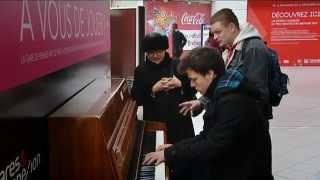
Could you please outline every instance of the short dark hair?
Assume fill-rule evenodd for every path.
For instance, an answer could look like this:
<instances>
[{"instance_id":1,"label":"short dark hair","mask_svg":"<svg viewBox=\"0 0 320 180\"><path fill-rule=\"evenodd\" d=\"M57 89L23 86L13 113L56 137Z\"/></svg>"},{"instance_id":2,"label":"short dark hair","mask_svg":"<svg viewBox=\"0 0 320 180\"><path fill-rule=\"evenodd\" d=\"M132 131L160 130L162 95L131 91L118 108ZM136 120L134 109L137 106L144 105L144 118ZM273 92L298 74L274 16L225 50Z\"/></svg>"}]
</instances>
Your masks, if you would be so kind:
<instances>
[{"instance_id":1,"label":"short dark hair","mask_svg":"<svg viewBox=\"0 0 320 180\"><path fill-rule=\"evenodd\" d=\"M213 70L215 74L219 77L225 73L225 65L223 60L219 52L215 49L210 48L206 47L199 47L194 49L193 49L186 58L182 59L179 65L179 70L181 73L185 73L188 69L190 69L202 75L206 75L210 70Z\"/></svg>"},{"instance_id":2,"label":"short dark hair","mask_svg":"<svg viewBox=\"0 0 320 180\"><path fill-rule=\"evenodd\" d=\"M148 52L156 50L165 50L169 48L168 40L167 36L161 34L156 32L152 32L145 35L145 36L142 43L142 46L145 52Z\"/></svg>"},{"instance_id":3,"label":"short dark hair","mask_svg":"<svg viewBox=\"0 0 320 180\"><path fill-rule=\"evenodd\" d=\"M212 24L217 23L215 22L220 22L225 26L229 25L231 23L235 24L236 28L240 29L239 23L238 19L232 10L228 8L224 8L218 11L211 17L210 22Z\"/></svg>"}]
</instances>

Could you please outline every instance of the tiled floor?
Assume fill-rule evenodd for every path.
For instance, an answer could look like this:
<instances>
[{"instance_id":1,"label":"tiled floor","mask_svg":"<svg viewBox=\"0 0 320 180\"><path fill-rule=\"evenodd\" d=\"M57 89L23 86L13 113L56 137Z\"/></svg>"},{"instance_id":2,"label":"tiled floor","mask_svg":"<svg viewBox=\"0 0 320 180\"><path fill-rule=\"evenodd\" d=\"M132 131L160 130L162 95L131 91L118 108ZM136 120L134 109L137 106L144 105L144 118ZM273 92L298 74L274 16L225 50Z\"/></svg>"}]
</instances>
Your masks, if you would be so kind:
<instances>
[{"instance_id":1,"label":"tiled floor","mask_svg":"<svg viewBox=\"0 0 320 180\"><path fill-rule=\"evenodd\" d=\"M281 106L275 109L274 113L275 117L271 124L271 133L273 145L273 170L276 180L320 180L320 97L320 67L289 67L283 69L290 77L291 82L289 91L291 93L283 99Z\"/></svg>"},{"instance_id":2,"label":"tiled floor","mask_svg":"<svg viewBox=\"0 0 320 180\"><path fill-rule=\"evenodd\" d=\"M287 67L282 69L290 76L290 84L289 88L290 94L284 97L280 106L274 109L274 118L271 122L271 129L270 127L273 147L273 172L276 180L320 180L320 96L320 67ZM193 120L196 133L202 129L203 123L200 116Z\"/></svg>"}]
</instances>

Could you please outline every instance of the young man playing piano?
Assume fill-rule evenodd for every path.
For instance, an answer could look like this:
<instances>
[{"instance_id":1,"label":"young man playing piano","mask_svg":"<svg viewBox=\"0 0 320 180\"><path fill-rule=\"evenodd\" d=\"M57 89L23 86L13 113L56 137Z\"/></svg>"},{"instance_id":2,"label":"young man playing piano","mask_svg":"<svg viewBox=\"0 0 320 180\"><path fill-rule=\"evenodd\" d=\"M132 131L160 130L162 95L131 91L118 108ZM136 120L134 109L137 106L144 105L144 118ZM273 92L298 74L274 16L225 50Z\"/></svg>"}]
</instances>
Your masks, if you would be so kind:
<instances>
[{"instance_id":1,"label":"young man playing piano","mask_svg":"<svg viewBox=\"0 0 320 180\"><path fill-rule=\"evenodd\" d=\"M272 180L273 178L269 166L270 156L268 156L271 150L271 142L267 124L255 101L257 90L248 83L244 77L239 71L233 70L225 71L224 63L221 56L216 50L208 48L197 48L192 50L186 59L182 61L181 70L186 72L191 81L191 85L198 91L206 97L210 99L209 103L204 107L206 111L203 117L204 121L204 127L202 132L198 136L180 142L175 144L167 144L160 147L156 152L148 153L145 157L144 164L159 164L165 161L167 166L171 169L175 169L188 168L188 173L192 174L188 179L201 180Z\"/></svg>"}]
</instances>

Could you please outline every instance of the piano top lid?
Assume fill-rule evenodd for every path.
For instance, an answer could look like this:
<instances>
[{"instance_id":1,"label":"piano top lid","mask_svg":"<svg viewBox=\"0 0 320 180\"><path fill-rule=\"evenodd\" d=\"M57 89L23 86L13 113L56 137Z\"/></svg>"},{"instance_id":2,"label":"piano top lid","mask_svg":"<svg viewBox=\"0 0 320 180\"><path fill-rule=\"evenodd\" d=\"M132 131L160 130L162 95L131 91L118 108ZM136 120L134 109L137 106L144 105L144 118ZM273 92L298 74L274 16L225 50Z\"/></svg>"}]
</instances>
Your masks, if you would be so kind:
<instances>
[{"instance_id":1,"label":"piano top lid","mask_svg":"<svg viewBox=\"0 0 320 180\"><path fill-rule=\"evenodd\" d=\"M112 98L119 90L126 81L122 78L118 78L116 79L112 79L111 84L111 88L105 81L105 79L97 79L87 87L85 88L62 106L55 112L50 115L51 118L68 117L95 117L100 118L102 115L108 104Z\"/></svg>"}]
</instances>

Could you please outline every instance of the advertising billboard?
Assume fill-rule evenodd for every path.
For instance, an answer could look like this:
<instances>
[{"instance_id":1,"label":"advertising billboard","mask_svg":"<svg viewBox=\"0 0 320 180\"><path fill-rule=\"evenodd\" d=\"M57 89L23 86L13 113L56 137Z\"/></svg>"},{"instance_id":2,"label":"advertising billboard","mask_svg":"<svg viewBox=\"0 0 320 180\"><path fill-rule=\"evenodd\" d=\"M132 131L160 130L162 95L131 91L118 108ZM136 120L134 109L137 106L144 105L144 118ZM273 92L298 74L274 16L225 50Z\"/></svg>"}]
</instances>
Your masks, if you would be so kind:
<instances>
[{"instance_id":1,"label":"advertising billboard","mask_svg":"<svg viewBox=\"0 0 320 180\"><path fill-rule=\"evenodd\" d=\"M0 27L0 54L1 58L0 69L0 91L5 90L41 77L99 54L110 51L109 17L110 12L107 1L88 0L80 1L27 0L14 0L10 1L0 1L1 22Z\"/></svg>"},{"instance_id":2,"label":"advertising billboard","mask_svg":"<svg viewBox=\"0 0 320 180\"><path fill-rule=\"evenodd\" d=\"M269 1L260 1L248 0L248 21L256 26L263 37L264 40L267 41L269 46L277 51L279 55L281 65L296 66L320 66L320 54L318 50L320 46L320 1L275 1L277 0Z\"/></svg>"},{"instance_id":3,"label":"advertising billboard","mask_svg":"<svg viewBox=\"0 0 320 180\"><path fill-rule=\"evenodd\" d=\"M154 1L156 2L149 1L145 1L146 13L146 32L158 32L166 35L170 37L171 31L171 26L173 22L177 23L179 30L183 33L187 40L187 44L185 45L184 50L190 50L196 47L201 46L201 24L208 24L209 22L211 11L211 4L199 4L193 3L189 4L186 2L176 2L170 1L166 3L161 1Z\"/></svg>"}]
</instances>

